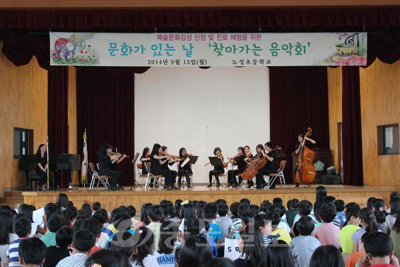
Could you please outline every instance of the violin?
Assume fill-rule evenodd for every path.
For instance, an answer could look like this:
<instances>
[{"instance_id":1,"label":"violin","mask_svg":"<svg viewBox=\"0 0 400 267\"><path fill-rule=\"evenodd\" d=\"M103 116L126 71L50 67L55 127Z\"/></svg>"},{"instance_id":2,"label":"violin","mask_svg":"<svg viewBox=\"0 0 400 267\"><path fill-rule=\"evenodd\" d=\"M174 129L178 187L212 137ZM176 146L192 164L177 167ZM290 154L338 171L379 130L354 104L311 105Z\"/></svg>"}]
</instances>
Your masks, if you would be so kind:
<instances>
[{"instance_id":1,"label":"violin","mask_svg":"<svg viewBox=\"0 0 400 267\"><path fill-rule=\"evenodd\" d=\"M178 162L176 161L180 158L178 156L170 154L164 152L160 152L159 155L160 156L164 156L168 157L166 159L170 162Z\"/></svg>"},{"instance_id":2,"label":"violin","mask_svg":"<svg viewBox=\"0 0 400 267\"><path fill-rule=\"evenodd\" d=\"M241 155L238 154L236 155L232 158L230 159L228 163L235 164L237 164L237 159L242 156L243 156L243 154Z\"/></svg>"},{"instance_id":3,"label":"violin","mask_svg":"<svg viewBox=\"0 0 400 267\"><path fill-rule=\"evenodd\" d=\"M120 159L125 156L125 158L129 158L130 156L128 155L115 152L112 152L112 151L108 153L108 156L117 156L118 158L119 159Z\"/></svg>"}]
</instances>

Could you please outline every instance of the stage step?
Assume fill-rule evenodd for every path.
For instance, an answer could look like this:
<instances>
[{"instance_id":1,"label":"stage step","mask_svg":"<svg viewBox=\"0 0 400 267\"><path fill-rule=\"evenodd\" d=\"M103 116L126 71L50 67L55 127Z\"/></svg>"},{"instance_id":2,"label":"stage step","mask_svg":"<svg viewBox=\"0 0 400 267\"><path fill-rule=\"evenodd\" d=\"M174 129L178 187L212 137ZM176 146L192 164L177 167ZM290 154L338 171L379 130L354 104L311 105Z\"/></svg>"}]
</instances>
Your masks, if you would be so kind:
<instances>
[{"instance_id":1,"label":"stage step","mask_svg":"<svg viewBox=\"0 0 400 267\"><path fill-rule=\"evenodd\" d=\"M2 194L4 195L0 197L0 206L5 205L7 205L11 207L12 208L18 208L20 204L24 203L24 199L22 193L22 191L6 191Z\"/></svg>"},{"instance_id":2,"label":"stage step","mask_svg":"<svg viewBox=\"0 0 400 267\"><path fill-rule=\"evenodd\" d=\"M5 191L4 193L4 197L21 197L22 199L22 191Z\"/></svg>"}]
</instances>

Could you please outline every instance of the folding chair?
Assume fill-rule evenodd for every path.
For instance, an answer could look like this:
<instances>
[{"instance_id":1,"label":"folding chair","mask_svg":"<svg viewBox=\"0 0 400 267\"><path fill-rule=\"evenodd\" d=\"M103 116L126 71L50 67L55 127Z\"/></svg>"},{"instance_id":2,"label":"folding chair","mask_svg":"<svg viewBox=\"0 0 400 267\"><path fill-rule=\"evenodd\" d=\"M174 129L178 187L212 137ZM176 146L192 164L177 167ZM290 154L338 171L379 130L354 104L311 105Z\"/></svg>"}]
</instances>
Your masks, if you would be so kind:
<instances>
[{"instance_id":1,"label":"folding chair","mask_svg":"<svg viewBox=\"0 0 400 267\"><path fill-rule=\"evenodd\" d=\"M194 186L193 181L193 175L190 175L189 177L190 181L191 187L190 189L189 186L186 180L186 176L183 176L182 179L180 188L183 189L186 187L189 189L193 190Z\"/></svg>"},{"instance_id":2,"label":"folding chair","mask_svg":"<svg viewBox=\"0 0 400 267\"><path fill-rule=\"evenodd\" d=\"M156 187L158 186L160 188L164 188L165 183L165 179L163 182L163 179L164 177L160 175L155 175L151 173L149 165L147 163L143 163L147 171L148 172L146 181L144 189L147 191L151 179L155 179L154 180Z\"/></svg>"},{"instance_id":3,"label":"folding chair","mask_svg":"<svg viewBox=\"0 0 400 267\"><path fill-rule=\"evenodd\" d=\"M137 171L139 175L139 176L142 180L142 183L145 184L146 182L147 174L143 174L142 169L143 171L143 163L139 163L135 166L137 167Z\"/></svg>"},{"instance_id":4,"label":"folding chair","mask_svg":"<svg viewBox=\"0 0 400 267\"><path fill-rule=\"evenodd\" d=\"M95 166L93 162L90 162L89 165L89 173L92 176L89 188L89 190L93 190L97 179L97 189L98 191L99 183L102 183L105 188L108 189L109 185L108 181L108 177L103 175L98 175L100 174L96 171Z\"/></svg>"},{"instance_id":5,"label":"folding chair","mask_svg":"<svg viewBox=\"0 0 400 267\"><path fill-rule=\"evenodd\" d=\"M281 162L280 160L280 165L276 173L272 173L266 176L267 180L266 178L267 187L265 188L270 189L270 186L275 182L278 177L279 179L281 188L286 187L287 187L285 180L284 171L287 162L285 161L287 160L282 160Z\"/></svg>"}]
</instances>

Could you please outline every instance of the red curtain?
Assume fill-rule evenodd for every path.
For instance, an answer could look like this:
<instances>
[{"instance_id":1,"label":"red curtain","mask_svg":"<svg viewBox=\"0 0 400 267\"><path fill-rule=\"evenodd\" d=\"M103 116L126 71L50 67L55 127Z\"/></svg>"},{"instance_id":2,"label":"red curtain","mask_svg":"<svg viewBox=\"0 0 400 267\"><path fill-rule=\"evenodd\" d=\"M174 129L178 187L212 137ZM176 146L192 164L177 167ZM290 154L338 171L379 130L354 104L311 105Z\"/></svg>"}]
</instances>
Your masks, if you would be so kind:
<instances>
[{"instance_id":1,"label":"red curtain","mask_svg":"<svg viewBox=\"0 0 400 267\"><path fill-rule=\"evenodd\" d=\"M361 114L360 91L360 84L359 67L342 67L342 73L343 93L342 102L343 122L342 126L343 148L343 172L344 184L362 186L363 184L363 169L362 146Z\"/></svg>"},{"instance_id":2,"label":"red curtain","mask_svg":"<svg viewBox=\"0 0 400 267\"><path fill-rule=\"evenodd\" d=\"M297 140L298 135L307 131L307 127L313 128L313 134L312 138L317 141L317 147L330 148L329 137L329 122L328 99L327 67L270 67L270 117L271 141L276 145L280 146L286 154L286 158L281 158L280 160L286 159L287 161L285 172L286 181L290 184L293 180L292 165L292 159L291 154L294 150Z\"/></svg>"},{"instance_id":3,"label":"red curtain","mask_svg":"<svg viewBox=\"0 0 400 267\"><path fill-rule=\"evenodd\" d=\"M338 27L343 27L361 30L366 26L368 31L376 27L400 27L400 7L373 7L348 7L344 8L336 7L329 8L325 7L259 8L206 8L154 9L136 9L58 10L41 9L29 10L0 10L0 29L13 30L37 30L92 31L149 31L154 32L155 29L166 32L171 30L190 31L197 29L204 31L214 30L223 31L241 30L246 31L272 30L277 31L286 30L304 31L306 28L313 31L321 31L331 27L331 31Z\"/></svg>"},{"instance_id":4,"label":"red curtain","mask_svg":"<svg viewBox=\"0 0 400 267\"><path fill-rule=\"evenodd\" d=\"M135 153L134 142L134 72L142 73L148 68L121 68L77 67L77 95L78 151L82 151L83 142L82 137L84 130L87 129L87 136L89 160L91 162L98 163L98 157L97 153L100 145L106 143L118 148L118 152L125 153L132 157L119 164L118 169L123 172L122 181L122 185L130 185L132 181L134 167L130 162ZM145 130L146 125L142 125L140 131Z\"/></svg>"},{"instance_id":5,"label":"red curtain","mask_svg":"<svg viewBox=\"0 0 400 267\"><path fill-rule=\"evenodd\" d=\"M68 136L69 138L68 129L68 67L57 67L55 68L50 68L48 72L48 124L49 146L50 154L68 153ZM60 176L60 187L63 188L67 187L67 178L66 173L62 172Z\"/></svg>"}]
</instances>

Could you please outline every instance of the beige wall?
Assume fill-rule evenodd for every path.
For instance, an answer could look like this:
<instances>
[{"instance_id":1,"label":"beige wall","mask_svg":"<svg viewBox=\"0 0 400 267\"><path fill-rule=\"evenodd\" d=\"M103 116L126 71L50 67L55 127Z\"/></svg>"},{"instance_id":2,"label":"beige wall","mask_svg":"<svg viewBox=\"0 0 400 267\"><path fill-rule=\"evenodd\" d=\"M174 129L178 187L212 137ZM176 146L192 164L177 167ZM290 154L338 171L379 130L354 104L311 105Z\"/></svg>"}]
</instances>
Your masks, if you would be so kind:
<instances>
[{"instance_id":1,"label":"beige wall","mask_svg":"<svg viewBox=\"0 0 400 267\"><path fill-rule=\"evenodd\" d=\"M373 65L360 71L361 91L361 106L363 145L364 183L373 186L393 186L400 190L400 155L384 155L378 156L377 135L377 127L381 125L396 123L400 123L400 61L390 65L381 62L377 60Z\"/></svg>"},{"instance_id":2,"label":"beige wall","mask_svg":"<svg viewBox=\"0 0 400 267\"><path fill-rule=\"evenodd\" d=\"M329 120L330 148L331 148L334 165L337 171L340 172L339 151L338 124L342 122L342 71L341 67L337 68L328 68L328 88L329 110Z\"/></svg>"},{"instance_id":3,"label":"beige wall","mask_svg":"<svg viewBox=\"0 0 400 267\"><path fill-rule=\"evenodd\" d=\"M68 134L69 138L68 145L68 154L78 154L77 147L77 117L76 94L76 67L69 67L69 74L68 103L68 129L69 133ZM78 173L74 171L72 182L73 185L77 184L78 180L77 181Z\"/></svg>"},{"instance_id":4,"label":"beige wall","mask_svg":"<svg viewBox=\"0 0 400 267\"><path fill-rule=\"evenodd\" d=\"M386 124L400 123L400 61L390 65L381 62L377 59L370 67L360 69L361 116L362 120L363 160L364 182L367 185L380 187L393 186L400 190L400 155L392 155L378 156L378 150L377 127ZM329 89L329 109L331 148L334 156L335 167L338 167L338 137L337 124L342 121L342 89L341 68L331 69L328 70Z\"/></svg>"},{"instance_id":5,"label":"beige wall","mask_svg":"<svg viewBox=\"0 0 400 267\"><path fill-rule=\"evenodd\" d=\"M18 170L18 160L13 160L13 131L14 127L25 128L34 130L34 151L40 143L46 143L47 129L47 71L39 67L35 58L27 65L20 67L15 66L5 58L4 54L0 53L0 146L1 150L0 157L0 168L2 171L2 176L0 180L0 192L7 188L25 186L25 178L24 173ZM2 43L0 43L0 51L2 50Z\"/></svg>"}]
</instances>

